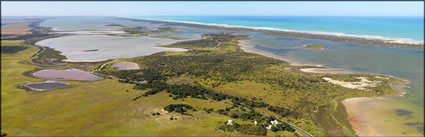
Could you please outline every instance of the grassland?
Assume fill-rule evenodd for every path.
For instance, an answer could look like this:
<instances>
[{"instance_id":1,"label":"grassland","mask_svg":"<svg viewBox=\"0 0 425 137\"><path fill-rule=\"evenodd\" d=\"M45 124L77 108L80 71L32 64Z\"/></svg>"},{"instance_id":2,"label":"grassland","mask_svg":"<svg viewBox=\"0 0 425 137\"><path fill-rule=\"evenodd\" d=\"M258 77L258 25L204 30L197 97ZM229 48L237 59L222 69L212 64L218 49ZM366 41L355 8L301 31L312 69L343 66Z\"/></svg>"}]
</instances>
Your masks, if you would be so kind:
<instances>
[{"instance_id":1,"label":"grassland","mask_svg":"<svg viewBox=\"0 0 425 137\"><path fill-rule=\"evenodd\" d=\"M355 135L346 119L346 115L343 106L339 102L345 98L363 96L375 96L386 95L394 93L390 85L394 78L381 79L381 84L368 91L343 88L324 81L321 77L331 77L337 79L349 80L358 75L345 75L337 76L325 74L317 74L305 75L301 73L293 72L283 69L290 64L282 61L242 51L238 45L238 40L248 38L245 36L238 36L225 34L210 34L204 35L204 39L167 45L167 47L175 47L192 49L186 52L166 52L149 56L115 60L110 62L115 62L124 60L138 63L141 69L132 71L119 71L108 66L98 73L113 75L122 79L135 80L148 80L148 85L154 82L161 82L170 92L161 91L147 96L142 95L155 89L149 88L140 90L139 85L132 83L123 83L113 79L108 79L92 82L64 81L73 85L43 92L26 91L17 87L22 84L45 81L41 79L25 76L24 73L38 69L46 68L25 63L40 49L32 46L14 54L2 54L1 83L2 131L11 136L58 136L62 135L71 136L173 136L203 136L207 135L226 136L247 136L239 132L224 132L216 128L219 124L230 119L239 124L252 125L254 120L273 117L295 125L316 136L351 136ZM169 104L186 104L193 107L198 111L191 111L186 115L173 112L169 113L162 109ZM60 67L81 67L87 70L96 69L104 63L86 64L76 63ZM282 116L264 105L279 107L289 110L289 115ZM296 136L295 132L282 131L274 132L268 131L267 136L283 135L288 136ZM189 89L194 86L206 92L193 93L183 96L185 88ZM2 41L2 45L17 44L24 46L21 41ZM251 117L252 111L265 116ZM374 75L365 74L364 77L374 80ZM179 92L172 90L173 87L182 88ZM178 119L170 121L170 116Z\"/></svg>"},{"instance_id":2,"label":"grassland","mask_svg":"<svg viewBox=\"0 0 425 137\"><path fill-rule=\"evenodd\" d=\"M165 46L193 49L186 52L168 52L162 55L139 57L129 60L138 63L142 69L131 73L113 72L107 71L106 73L118 75L125 79L150 80L158 80L171 78L167 81L175 81L176 77L185 77L183 81L187 79L195 80L191 85L200 85L205 88L211 89L215 92L230 96L235 96L251 100L256 100L268 104L282 107L290 109L292 114L283 118L287 121L317 136L342 136L344 135L351 136L355 135L346 119L346 115L343 107L339 102L345 98L361 96L377 96L391 94L395 93L389 85L395 79L382 80L380 85L376 87L370 87L371 90L357 90L340 87L320 79L324 77L331 77L346 80L352 80L352 77L361 76L367 77L371 80L376 80L373 75L368 74L356 75L304 74L285 70L284 67L289 65L285 62L249 53L243 52L238 45L238 39L247 38L243 36L236 36L229 34L220 34L216 35L203 35L204 39L178 43ZM275 113L261 107L253 109L258 112L271 115L276 115ZM220 47L216 47L219 43L223 43ZM130 78L124 75L131 74ZM153 75L146 79L148 74ZM177 95L178 93L168 92ZM268 135L273 134L268 131ZM159 91L151 93L154 94Z\"/></svg>"},{"instance_id":3,"label":"grassland","mask_svg":"<svg viewBox=\"0 0 425 137\"><path fill-rule=\"evenodd\" d=\"M106 79L101 81L89 82L65 81L71 83L71 87L56 89L44 92L39 92L27 91L17 88L17 85L33 82L38 82L44 80L21 75L25 72L33 70L40 67L19 63L27 60L39 50L35 46L14 54L2 55L2 85L1 90L2 104L2 132L6 133L10 136L25 136L34 135L43 136L76 135L80 136L89 135L119 135L124 136L128 135L165 136L174 135L189 136L204 135L206 132L217 135L238 135L234 133L226 133L215 130L217 122L227 120L227 117L217 114L212 114L200 111L195 113L191 116L187 116L171 113L167 114L160 110L165 106L172 103L188 103L197 108L212 107L218 109L230 106L222 102L211 102L206 100L192 99L188 98L184 100L172 100L166 93L162 93L138 100L139 101L131 101L134 97L143 93L145 91L133 90L133 85L120 83L116 80ZM154 117L150 115L153 112L159 112L163 115ZM173 121L168 120L172 116L179 118Z\"/></svg>"}]
</instances>

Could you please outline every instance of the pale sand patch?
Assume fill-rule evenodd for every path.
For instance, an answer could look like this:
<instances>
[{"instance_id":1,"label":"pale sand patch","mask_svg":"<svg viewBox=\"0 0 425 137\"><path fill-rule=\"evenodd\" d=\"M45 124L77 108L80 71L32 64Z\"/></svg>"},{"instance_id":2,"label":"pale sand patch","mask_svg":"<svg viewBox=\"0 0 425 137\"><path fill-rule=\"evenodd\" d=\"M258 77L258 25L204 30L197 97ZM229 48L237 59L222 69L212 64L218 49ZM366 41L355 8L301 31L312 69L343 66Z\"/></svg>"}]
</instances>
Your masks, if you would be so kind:
<instances>
[{"instance_id":1,"label":"pale sand patch","mask_svg":"<svg viewBox=\"0 0 425 137\"><path fill-rule=\"evenodd\" d=\"M326 81L331 83L337 85L348 88L352 89L363 90L367 90L366 87L373 87L378 86L376 85L382 81L371 81L369 80L365 77L356 77L356 78L361 80L358 82L348 82L336 80L334 80L328 77L323 77L322 79L326 80Z\"/></svg>"},{"instance_id":2,"label":"pale sand patch","mask_svg":"<svg viewBox=\"0 0 425 137\"><path fill-rule=\"evenodd\" d=\"M342 69L330 68L303 68L301 69L300 70L300 71L309 73L313 73L328 74L355 74L355 72L347 71Z\"/></svg>"},{"instance_id":3,"label":"pale sand patch","mask_svg":"<svg viewBox=\"0 0 425 137\"><path fill-rule=\"evenodd\" d=\"M388 80L390 78L386 77L375 76L375 78L384 79Z\"/></svg>"},{"instance_id":4,"label":"pale sand patch","mask_svg":"<svg viewBox=\"0 0 425 137\"><path fill-rule=\"evenodd\" d=\"M127 62L126 61L122 62L115 63L110 67L112 67L119 70L135 70L140 69L139 65L137 63L131 62Z\"/></svg>"},{"instance_id":5,"label":"pale sand patch","mask_svg":"<svg viewBox=\"0 0 425 137\"><path fill-rule=\"evenodd\" d=\"M359 97L357 98L349 98L342 101L343 105L345 106L348 117L348 119L351 125L353 130L355 131L358 136L386 136L388 135L384 133L386 132L381 132L375 125L374 127L374 123L370 123L370 121L367 121L363 114L363 106L373 102L384 100L387 98L378 97L374 98L363 97Z\"/></svg>"}]
</instances>

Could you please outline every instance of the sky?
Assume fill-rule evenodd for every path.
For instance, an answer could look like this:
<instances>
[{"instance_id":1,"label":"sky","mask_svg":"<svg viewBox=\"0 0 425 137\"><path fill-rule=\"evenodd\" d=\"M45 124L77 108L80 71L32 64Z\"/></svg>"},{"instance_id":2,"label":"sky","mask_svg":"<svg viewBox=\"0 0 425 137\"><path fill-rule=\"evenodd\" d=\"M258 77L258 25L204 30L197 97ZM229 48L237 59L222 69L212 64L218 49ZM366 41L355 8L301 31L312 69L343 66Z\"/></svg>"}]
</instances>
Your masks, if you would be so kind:
<instances>
[{"instance_id":1,"label":"sky","mask_svg":"<svg viewBox=\"0 0 425 137\"><path fill-rule=\"evenodd\" d=\"M31 2L19 1L21 2L1 1L1 12L2 16L420 16L424 16L424 1L408 2L372 2L368 1L358 2L292 2L288 1L274 2L245 2L247 1L219 2L208 1L200 2L145 2L139 1L129 2L131 1L123 2L114 1L106 2L84 2L80 1L68 2L50 2L46 1L42 2Z\"/></svg>"}]
</instances>

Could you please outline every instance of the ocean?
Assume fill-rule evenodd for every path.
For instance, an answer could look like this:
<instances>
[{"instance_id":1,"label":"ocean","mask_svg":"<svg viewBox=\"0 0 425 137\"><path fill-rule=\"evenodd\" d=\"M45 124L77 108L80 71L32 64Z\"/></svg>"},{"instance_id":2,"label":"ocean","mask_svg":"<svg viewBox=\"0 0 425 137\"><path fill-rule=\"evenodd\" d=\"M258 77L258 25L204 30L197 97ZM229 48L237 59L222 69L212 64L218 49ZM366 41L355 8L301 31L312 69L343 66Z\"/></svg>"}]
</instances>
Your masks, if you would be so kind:
<instances>
[{"instance_id":1,"label":"ocean","mask_svg":"<svg viewBox=\"0 0 425 137\"><path fill-rule=\"evenodd\" d=\"M361 17L355 16L351 17L327 16L255 16L134 16L133 18L155 19L160 20L166 20L190 22L221 25L239 26L263 28L276 29L291 31L297 31L315 33L323 34L342 35L377 38L384 39L399 40L419 42L424 42L424 17Z\"/></svg>"}]
</instances>

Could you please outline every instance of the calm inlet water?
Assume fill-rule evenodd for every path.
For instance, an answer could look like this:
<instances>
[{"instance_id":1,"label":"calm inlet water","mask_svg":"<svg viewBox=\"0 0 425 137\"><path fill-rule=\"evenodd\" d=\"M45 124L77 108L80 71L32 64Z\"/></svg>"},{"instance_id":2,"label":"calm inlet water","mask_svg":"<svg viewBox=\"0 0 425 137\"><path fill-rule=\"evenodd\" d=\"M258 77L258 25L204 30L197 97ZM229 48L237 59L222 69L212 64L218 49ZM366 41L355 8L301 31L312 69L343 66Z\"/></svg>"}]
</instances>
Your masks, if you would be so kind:
<instances>
[{"instance_id":1,"label":"calm inlet water","mask_svg":"<svg viewBox=\"0 0 425 137\"><path fill-rule=\"evenodd\" d=\"M364 106L363 110L374 110L363 112L367 119L379 126L388 132L394 135L422 135L417 131L418 126L410 126L407 124L416 122L423 123L424 99L424 49L413 49L391 48L379 47L355 44L350 44L320 40L298 39L277 37L264 35L260 33L245 33L253 36L253 39L248 41L246 46L257 50L274 54L290 62L297 64L319 64L334 68L339 68L351 71L390 75L411 81L408 85L406 97L393 97L389 100L378 102ZM327 46L328 50L314 50L301 48L306 44L321 44ZM397 115L396 109L401 109L413 112L412 118L406 119Z\"/></svg>"},{"instance_id":2,"label":"calm inlet water","mask_svg":"<svg viewBox=\"0 0 425 137\"><path fill-rule=\"evenodd\" d=\"M71 84L56 82L42 82L38 83L31 83L24 86L26 86L34 90L41 91L43 91L56 88L62 87L70 85Z\"/></svg>"},{"instance_id":3,"label":"calm inlet water","mask_svg":"<svg viewBox=\"0 0 425 137\"><path fill-rule=\"evenodd\" d=\"M156 28L160 26L160 24L153 24L141 22L136 22L125 20L121 20L116 18L110 17L88 16L84 16L86 17L60 17L52 19L47 20L41 23L40 26L47 27L51 27L55 30L60 31L67 31L88 30L101 30L105 31L112 30L116 29L118 27L104 26L112 23L116 23L127 26L143 26L149 28Z\"/></svg>"}]
</instances>

